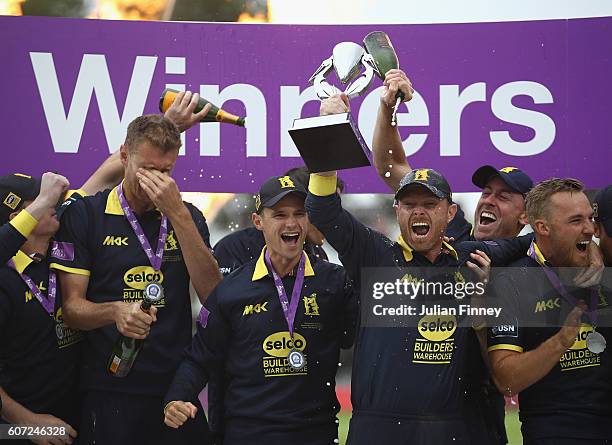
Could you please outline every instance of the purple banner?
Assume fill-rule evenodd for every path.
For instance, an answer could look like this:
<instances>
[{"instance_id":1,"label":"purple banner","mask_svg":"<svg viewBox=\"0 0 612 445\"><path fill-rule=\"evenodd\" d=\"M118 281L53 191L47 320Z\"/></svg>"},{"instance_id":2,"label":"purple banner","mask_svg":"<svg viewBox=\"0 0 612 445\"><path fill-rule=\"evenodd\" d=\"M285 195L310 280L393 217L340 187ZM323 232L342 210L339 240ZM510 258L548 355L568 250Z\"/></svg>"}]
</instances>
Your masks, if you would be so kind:
<instances>
[{"instance_id":1,"label":"purple banner","mask_svg":"<svg viewBox=\"0 0 612 445\"><path fill-rule=\"evenodd\" d=\"M402 68L410 75L418 95L400 110L399 126L412 167L432 167L446 174L455 191L474 191L470 176L480 164L522 167L537 181L552 176L575 176L592 188L609 185L612 138L609 121L612 110L612 18L496 23L409 25L302 26L237 24L128 22L26 17L0 17L3 101L2 114L4 156L0 173L19 172L37 175L48 169L68 175L74 187L80 185L104 158L122 144L128 123L140 114L157 112L159 95L166 86L200 91L203 96L234 114L247 115L247 129L218 123L200 124L185 134L184 154L179 158L174 175L182 191L253 192L262 181L302 162L286 130L294 118L318 115L318 102L307 80L340 40L360 43L368 31L385 30L394 43ZM367 95L350 103L366 141L371 142L381 84L377 78ZM387 192L372 167L341 172L350 192Z\"/></svg>"}]
</instances>

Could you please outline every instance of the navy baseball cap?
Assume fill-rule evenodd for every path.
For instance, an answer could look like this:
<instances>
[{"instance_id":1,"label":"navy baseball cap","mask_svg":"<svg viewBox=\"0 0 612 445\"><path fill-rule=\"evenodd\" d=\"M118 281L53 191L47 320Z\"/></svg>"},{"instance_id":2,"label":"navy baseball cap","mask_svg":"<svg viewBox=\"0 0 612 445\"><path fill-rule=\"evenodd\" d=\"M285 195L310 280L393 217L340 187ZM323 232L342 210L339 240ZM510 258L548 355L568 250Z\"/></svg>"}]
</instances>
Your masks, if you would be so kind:
<instances>
[{"instance_id":1,"label":"navy baseball cap","mask_svg":"<svg viewBox=\"0 0 612 445\"><path fill-rule=\"evenodd\" d=\"M395 199L398 200L403 196L409 187L415 184L425 187L436 196L441 199L447 199L452 202L452 191L446 179L438 172L432 169L417 169L411 171L402 178L400 182L399 187L395 195Z\"/></svg>"},{"instance_id":2,"label":"navy baseball cap","mask_svg":"<svg viewBox=\"0 0 612 445\"><path fill-rule=\"evenodd\" d=\"M256 197L256 212L258 213L265 207L271 207L273 206L290 193L296 193L300 195L305 199L307 195L307 191L299 181L288 175L285 176L271 177L263 183L257 196Z\"/></svg>"},{"instance_id":3,"label":"navy baseball cap","mask_svg":"<svg viewBox=\"0 0 612 445\"><path fill-rule=\"evenodd\" d=\"M593 202L594 217L596 221L602 223L606 233L608 236L612 237L612 185L600 190L595 196Z\"/></svg>"},{"instance_id":4,"label":"navy baseball cap","mask_svg":"<svg viewBox=\"0 0 612 445\"><path fill-rule=\"evenodd\" d=\"M525 172L515 167L505 167L498 170L494 167L489 165L485 165L477 169L472 176L472 180L473 184L482 189L486 186L490 179L497 176L516 192L524 195L528 193L533 186L533 181Z\"/></svg>"},{"instance_id":5,"label":"navy baseball cap","mask_svg":"<svg viewBox=\"0 0 612 445\"><path fill-rule=\"evenodd\" d=\"M20 174L16 173L0 177L0 225L9 221L10 214L20 209L24 202L34 200L40 192L40 179L32 177L28 175Z\"/></svg>"}]
</instances>

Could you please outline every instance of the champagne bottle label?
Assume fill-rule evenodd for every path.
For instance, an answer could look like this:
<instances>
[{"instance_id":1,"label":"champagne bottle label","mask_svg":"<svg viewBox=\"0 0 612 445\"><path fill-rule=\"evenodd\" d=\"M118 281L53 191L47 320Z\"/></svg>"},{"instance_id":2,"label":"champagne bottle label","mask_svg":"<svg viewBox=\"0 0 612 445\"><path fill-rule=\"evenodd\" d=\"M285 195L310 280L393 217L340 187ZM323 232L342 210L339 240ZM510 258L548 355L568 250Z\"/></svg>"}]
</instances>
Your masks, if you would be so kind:
<instances>
[{"instance_id":1,"label":"champagne bottle label","mask_svg":"<svg viewBox=\"0 0 612 445\"><path fill-rule=\"evenodd\" d=\"M234 115L223 110L211 103L211 109L202 120L202 122L216 122L229 123L244 127L245 125L245 118ZM171 89L164 89L160 98L159 108L162 113L165 113L171 106L179 92L179 91ZM200 96L199 102L194 110L194 113L198 113L210 102Z\"/></svg>"},{"instance_id":2,"label":"champagne bottle label","mask_svg":"<svg viewBox=\"0 0 612 445\"><path fill-rule=\"evenodd\" d=\"M119 367L119 365L121 362L121 358L115 355L112 360L110 368L111 373L116 374Z\"/></svg>"}]
</instances>

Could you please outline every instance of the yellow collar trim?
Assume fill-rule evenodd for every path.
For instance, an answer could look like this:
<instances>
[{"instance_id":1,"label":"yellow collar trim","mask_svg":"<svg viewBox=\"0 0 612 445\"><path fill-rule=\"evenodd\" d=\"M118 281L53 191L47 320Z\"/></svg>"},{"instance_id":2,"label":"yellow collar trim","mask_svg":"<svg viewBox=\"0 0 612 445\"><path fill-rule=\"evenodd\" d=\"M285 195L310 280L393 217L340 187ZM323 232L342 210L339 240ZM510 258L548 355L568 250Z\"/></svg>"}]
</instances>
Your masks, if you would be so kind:
<instances>
[{"instance_id":1,"label":"yellow collar trim","mask_svg":"<svg viewBox=\"0 0 612 445\"><path fill-rule=\"evenodd\" d=\"M538 246L534 240L533 243L534 250L536 257L536 261L541 265L545 265L547 260L546 259L545 257Z\"/></svg>"},{"instance_id":2,"label":"yellow collar trim","mask_svg":"<svg viewBox=\"0 0 612 445\"><path fill-rule=\"evenodd\" d=\"M121 216L125 215L120 203L118 196L118 185L112 189L107 198L105 210L105 214L116 215ZM160 213L163 213L159 209L155 209Z\"/></svg>"},{"instance_id":3,"label":"yellow collar trim","mask_svg":"<svg viewBox=\"0 0 612 445\"><path fill-rule=\"evenodd\" d=\"M406 243L401 234L400 233L397 240L398 244L402 247L402 252L404 257L407 262L409 262L413 260L413 249Z\"/></svg>"},{"instance_id":4,"label":"yellow collar trim","mask_svg":"<svg viewBox=\"0 0 612 445\"><path fill-rule=\"evenodd\" d=\"M402 252L406 261L408 262L412 261L413 257L413 249L405 241L400 234L397 240L398 244L402 247ZM454 248L449 244L443 241L442 246L444 249L448 250L450 255L453 256L458 262L458 254Z\"/></svg>"},{"instance_id":5,"label":"yellow collar trim","mask_svg":"<svg viewBox=\"0 0 612 445\"><path fill-rule=\"evenodd\" d=\"M442 246L443 244L443 248L448 250L450 255L454 257L457 261L459 260L458 255L458 254L454 248L449 244L447 242L443 241Z\"/></svg>"},{"instance_id":6,"label":"yellow collar trim","mask_svg":"<svg viewBox=\"0 0 612 445\"><path fill-rule=\"evenodd\" d=\"M267 247L268 246L264 246L258 259L256 263L254 271L252 277L252 281L256 281L265 277L269 275L268 269L265 263L264 253ZM305 276L314 276L315 274L309 259L308 255L306 255L305 264Z\"/></svg>"},{"instance_id":7,"label":"yellow collar trim","mask_svg":"<svg viewBox=\"0 0 612 445\"><path fill-rule=\"evenodd\" d=\"M112 189L107 198L106 206L105 210L105 214L116 215L122 216L124 213L119 201L118 194L118 185Z\"/></svg>"},{"instance_id":8,"label":"yellow collar trim","mask_svg":"<svg viewBox=\"0 0 612 445\"><path fill-rule=\"evenodd\" d=\"M15 265L15 267L18 273L23 273L26 268L33 262L33 259L20 250L19 250L16 255L12 258Z\"/></svg>"}]
</instances>

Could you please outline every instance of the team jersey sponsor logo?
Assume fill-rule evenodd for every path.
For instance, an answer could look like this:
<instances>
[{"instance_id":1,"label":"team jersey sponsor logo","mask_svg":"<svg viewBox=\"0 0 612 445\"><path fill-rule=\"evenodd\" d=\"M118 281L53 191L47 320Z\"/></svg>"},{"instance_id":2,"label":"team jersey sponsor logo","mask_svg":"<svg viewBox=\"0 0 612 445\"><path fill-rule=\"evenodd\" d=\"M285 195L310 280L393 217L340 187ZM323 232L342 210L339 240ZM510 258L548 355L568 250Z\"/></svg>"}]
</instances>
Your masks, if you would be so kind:
<instances>
[{"instance_id":1,"label":"team jersey sponsor logo","mask_svg":"<svg viewBox=\"0 0 612 445\"><path fill-rule=\"evenodd\" d=\"M600 287L598 292L599 298L598 305L598 309L602 308L606 308L609 305L606 297L604 293L602 288Z\"/></svg>"},{"instance_id":2,"label":"team jersey sponsor logo","mask_svg":"<svg viewBox=\"0 0 612 445\"><path fill-rule=\"evenodd\" d=\"M451 362L454 349L454 340L453 336L457 328L457 320L455 316L451 315L427 315L420 319L418 323L418 331L422 338L415 339L413 354L413 363L430 364L447 364Z\"/></svg>"},{"instance_id":3,"label":"team jersey sponsor logo","mask_svg":"<svg viewBox=\"0 0 612 445\"><path fill-rule=\"evenodd\" d=\"M417 278L410 274L405 274L401 279L402 282L412 283L416 283L415 284L424 282L424 279L420 278Z\"/></svg>"},{"instance_id":4,"label":"team jersey sponsor logo","mask_svg":"<svg viewBox=\"0 0 612 445\"><path fill-rule=\"evenodd\" d=\"M28 288L25 292L25 301L26 303L30 302L34 298L32 293ZM37 286L40 291L44 294L46 293L47 289L43 281L40 281Z\"/></svg>"},{"instance_id":5,"label":"team jersey sponsor logo","mask_svg":"<svg viewBox=\"0 0 612 445\"><path fill-rule=\"evenodd\" d=\"M267 312L267 306L268 302L263 302L265 303L251 304L246 304L243 312L243 316L249 316L247 315L257 314L261 312Z\"/></svg>"},{"instance_id":6,"label":"team jersey sponsor logo","mask_svg":"<svg viewBox=\"0 0 612 445\"><path fill-rule=\"evenodd\" d=\"M568 349L560 359L559 363L562 371L567 371L589 367L598 366L601 364L601 357L599 354L595 354L588 350L586 342L587 337L594 331L593 327L589 324L583 323L580 328L575 341L572 346Z\"/></svg>"},{"instance_id":7,"label":"team jersey sponsor logo","mask_svg":"<svg viewBox=\"0 0 612 445\"><path fill-rule=\"evenodd\" d=\"M70 346L79 342L83 339L84 333L81 331L73 329L64 323L62 315L62 310L60 307L55 314L55 329L57 340L57 344L60 349Z\"/></svg>"},{"instance_id":8,"label":"team jersey sponsor logo","mask_svg":"<svg viewBox=\"0 0 612 445\"><path fill-rule=\"evenodd\" d=\"M499 337L508 338L506 337L518 338L518 321L513 324L508 324L495 326L491 328L491 337L496 338L501 338Z\"/></svg>"},{"instance_id":9,"label":"team jersey sponsor logo","mask_svg":"<svg viewBox=\"0 0 612 445\"><path fill-rule=\"evenodd\" d=\"M127 302L141 301L144 288L151 282L155 282L162 284L164 280L164 276L161 271L157 271L150 266L137 266L128 270L124 275L123 279L126 286L123 291L123 300ZM165 307L165 298L163 298L154 305L157 307Z\"/></svg>"},{"instance_id":10,"label":"team jersey sponsor logo","mask_svg":"<svg viewBox=\"0 0 612 445\"><path fill-rule=\"evenodd\" d=\"M287 357L290 351L294 349L304 352L306 348L306 339L298 333L294 332L293 339L288 331L283 331L274 333L265 338L262 345L263 350L265 354L263 358L263 370L265 378L272 377L279 377L301 375L308 375L307 365L297 371L289 365Z\"/></svg>"},{"instance_id":11,"label":"team jersey sponsor logo","mask_svg":"<svg viewBox=\"0 0 612 445\"><path fill-rule=\"evenodd\" d=\"M560 298L558 297L556 298L552 298L545 300L537 301L535 307L534 311L535 313L544 311L557 308L560 308Z\"/></svg>"},{"instance_id":12,"label":"team jersey sponsor logo","mask_svg":"<svg viewBox=\"0 0 612 445\"><path fill-rule=\"evenodd\" d=\"M124 246L128 246L128 237L115 236L111 235L107 235L103 241L102 245L105 246L114 246L119 247Z\"/></svg>"}]
</instances>

